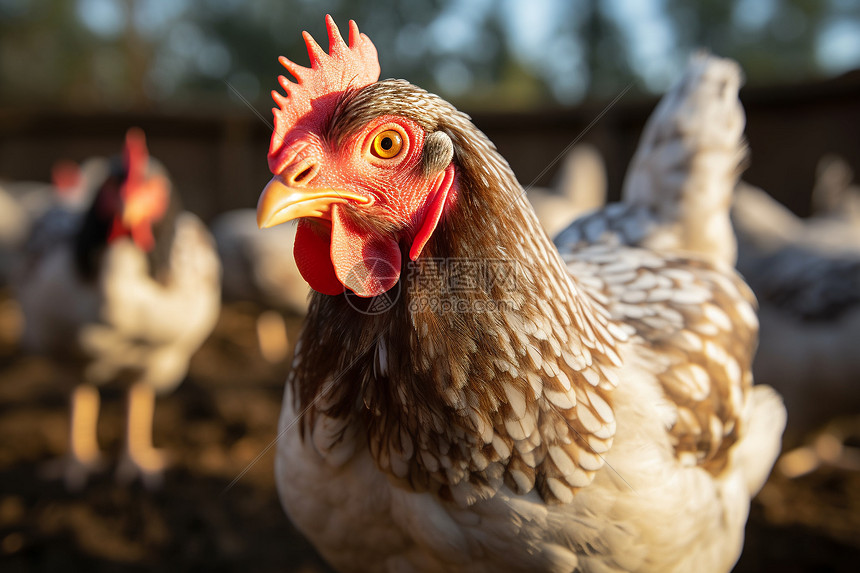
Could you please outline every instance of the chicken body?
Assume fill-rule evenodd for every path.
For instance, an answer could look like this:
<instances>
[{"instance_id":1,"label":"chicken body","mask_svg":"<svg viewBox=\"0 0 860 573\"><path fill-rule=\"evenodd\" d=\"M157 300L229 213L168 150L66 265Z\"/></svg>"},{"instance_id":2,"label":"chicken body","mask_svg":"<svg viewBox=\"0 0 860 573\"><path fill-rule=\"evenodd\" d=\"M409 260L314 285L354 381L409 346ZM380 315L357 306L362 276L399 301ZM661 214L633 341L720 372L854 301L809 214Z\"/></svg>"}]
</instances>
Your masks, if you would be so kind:
<instances>
[{"instance_id":1,"label":"chicken body","mask_svg":"<svg viewBox=\"0 0 860 573\"><path fill-rule=\"evenodd\" d=\"M102 385L130 373L160 393L170 392L181 382L187 371L189 358L211 332L219 311L219 266L211 238L202 222L193 214L185 212L177 217L175 238L170 254L168 282L157 281L151 276L146 255L129 239L120 239L103 253L98 277L93 281L81 277L75 264L72 244L65 242L49 249L29 272L18 295L26 316L24 345L64 360L68 359L82 367L84 376L91 384Z\"/></svg>"},{"instance_id":2,"label":"chicken body","mask_svg":"<svg viewBox=\"0 0 860 573\"><path fill-rule=\"evenodd\" d=\"M115 162L112 174L105 180L87 212L47 213L51 221L36 224L16 290L25 318L23 346L52 358L73 387L69 452L56 469L70 489L79 489L101 464L95 432L98 409L97 387L111 382L129 387L129 415L126 446L119 470L123 478L141 477L148 486L157 484L166 460L151 444L151 428L155 394L172 391L186 376L190 358L214 327L220 308L220 268L212 239L197 216L181 210L168 186L157 200L154 180L167 183L162 170L151 165L144 147L136 183L131 182L130 167ZM136 217L147 221L145 231L125 229L134 209ZM128 136L140 138L134 145L143 146L142 134ZM149 216L150 209L163 214Z\"/></svg>"},{"instance_id":3,"label":"chicken body","mask_svg":"<svg viewBox=\"0 0 860 573\"><path fill-rule=\"evenodd\" d=\"M425 435L411 424L409 446L402 446L402 436L368 434L366 424L323 414L334 386L363 383L346 365L329 370L311 423L304 402L296 400L295 377L288 383L280 424L276 472L281 500L291 519L339 571L729 571L740 553L750 497L762 486L778 454L785 413L779 396L768 387L749 388L749 353L733 354L753 341L756 325L750 293L730 270L619 245L585 246L564 256L576 285L591 311L634 326L635 332L603 325L620 338L612 345L622 365L602 372L619 385L611 393L611 412L602 411L604 402L588 383L573 386L569 398L557 397L549 371L565 370L565 360L542 348L537 369L528 348L579 346L544 321L509 333L511 356L518 359L511 373L498 366L487 379L498 381L508 374L527 377L530 370L541 378L542 393L501 388L499 412L487 421L493 429L471 445L471 459L422 460L418 445L440 439L432 430ZM411 352L417 361L430 360L418 345L407 350L386 335L362 355L350 352L346 356L374 373L367 377L403 388L413 388L416 380L386 375L397 368L391 354ZM472 472L448 493L425 491L413 463L435 472L442 483L452 482L460 463ZM560 429L551 422L559 404L571 408L595 435L569 418ZM605 450L599 437L614 426L612 446ZM469 338L457 330L453 343L469 344ZM489 399L467 394L461 403L468 404ZM460 430L450 429L448 439L461 441ZM422 409L409 402L399 405L408 412ZM526 401L522 418L517 418L518 400ZM391 451L378 454L367 440ZM518 319L506 316L502 321L519 325ZM418 418L432 425L431 413ZM308 358L300 349L298 366ZM537 299L546 293L526 292ZM709 320L719 315L719 327Z\"/></svg>"},{"instance_id":4,"label":"chicken body","mask_svg":"<svg viewBox=\"0 0 860 573\"><path fill-rule=\"evenodd\" d=\"M255 210L241 209L224 213L214 220L211 227L224 268L223 293L225 300L239 300L256 302L262 306L301 315L307 311L308 288L291 257L283 257L284 248L291 249L295 235L295 227L286 225L261 232L257 227Z\"/></svg>"},{"instance_id":5,"label":"chicken body","mask_svg":"<svg viewBox=\"0 0 860 573\"><path fill-rule=\"evenodd\" d=\"M855 414L860 408L860 397L855 390L860 369L860 358L855 350L860 331L860 226L843 219L819 216L801 219L762 190L742 183L738 190L732 213L739 240L738 268L758 296L762 335L754 366L757 379L773 385L784 397L790 415L789 434L794 439L820 427L836 416Z\"/></svg>"},{"instance_id":6,"label":"chicken body","mask_svg":"<svg viewBox=\"0 0 860 573\"><path fill-rule=\"evenodd\" d=\"M574 224L554 246L539 224L511 170L484 135L451 105L407 81L355 81L318 120L324 132L284 131L287 116L309 119L297 111L278 118L269 161L275 176L258 204L258 221L267 225L301 215L296 251L300 271L319 292L314 294L286 389L279 434L276 475L281 500L292 520L339 571L728 571L739 556L750 498L763 485L778 451L785 413L778 396L769 387L753 387L749 369L758 330L751 293L721 255L703 255L707 242L688 250L675 222L642 191L630 203L608 207ZM370 165L395 171L358 170L349 178L326 169L364 140L389 150L394 137L405 141L402 154L377 153ZM727 125L725 186L691 186L698 191L714 190L711 205L726 205L741 152L736 116ZM367 54L369 41L352 28L348 49L329 20L332 60L348 51ZM669 96L686 103L684 95L709 74L692 74ZM294 98L300 108L303 89L282 82L290 98L276 98L283 111ZM719 78L736 104L737 76ZM314 69L330 61L308 42ZM346 252L345 236L360 241L359 258ZM383 213L394 203L404 215L395 222ZM477 270L464 284L462 270Z\"/></svg>"},{"instance_id":7,"label":"chicken body","mask_svg":"<svg viewBox=\"0 0 860 573\"><path fill-rule=\"evenodd\" d=\"M260 351L264 358L278 364L288 356L289 344L283 313L301 316L307 312L309 288L299 271L293 258L283 256L284 249L291 249L295 239L296 229L295 225L284 225L261 231L257 228L256 215L254 209L239 209L223 213L212 222L211 229L216 242L223 269L222 292L225 302L243 301L254 303L263 309L257 319L257 334Z\"/></svg>"},{"instance_id":8,"label":"chicken body","mask_svg":"<svg viewBox=\"0 0 860 573\"><path fill-rule=\"evenodd\" d=\"M429 572L572 571L730 571L740 554L750 498L767 477L778 451L779 428L784 422L780 398L767 387L756 388L746 414L752 422L744 431L758 434L737 445L729 464L750 466L751 476L735 471L715 480L713 474L696 467L678 467L666 429L672 415L660 420L656 411L643 411L640 400L647 400L659 411L662 393L651 379L648 389L616 395L617 413L642 423L630 429L619 423L612 454L604 455L606 468L568 504L548 504L535 489L526 494L502 485L491 496L468 505L440 499L430 492L417 492L381 474L374 457L365 444L366 436L347 433L344 444L335 443L331 428L342 429L337 420L322 418L313 430L313 438L305 438L293 427L302 412L290 405L295 397L287 390L281 417L276 473L281 501L291 520L338 571L424 571Z\"/></svg>"}]
</instances>

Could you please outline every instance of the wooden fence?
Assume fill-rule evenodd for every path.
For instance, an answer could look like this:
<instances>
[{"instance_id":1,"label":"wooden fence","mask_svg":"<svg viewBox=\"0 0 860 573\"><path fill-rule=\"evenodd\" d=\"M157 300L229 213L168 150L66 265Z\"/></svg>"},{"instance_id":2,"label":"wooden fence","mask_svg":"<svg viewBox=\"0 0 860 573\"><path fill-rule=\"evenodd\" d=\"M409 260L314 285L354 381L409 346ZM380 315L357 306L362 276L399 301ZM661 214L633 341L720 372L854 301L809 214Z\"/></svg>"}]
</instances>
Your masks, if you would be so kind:
<instances>
[{"instance_id":1,"label":"wooden fence","mask_svg":"<svg viewBox=\"0 0 860 573\"><path fill-rule=\"evenodd\" d=\"M254 113L239 104L227 111L196 111L187 114L143 113L74 113L20 109L0 109L0 178L46 180L53 162L62 158L80 160L89 156L115 153L126 128L133 125L142 127L148 135L151 152L167 166L188 207L207 219L224 210L255 205L257 195L269 178L265 157L269 138L268 127ZM817 161L828 152L843 155L860 174L860 70L833 80L791 87L742 90L742 98L748 119L746 132L752 154L744 179L762 187L799 214L807 214ZM471 112L475 122L494 141L524 184L531 183L568 144L580 136L602 109L602 105L587 105L575 108L510 114ZM642 127L657 100L637 101L625 97L581 137L601 150L607 165L610 197L616 198ZM548 185L555 171L555 166L538 179L536 184Z\"/></svg>"}]
</instances>

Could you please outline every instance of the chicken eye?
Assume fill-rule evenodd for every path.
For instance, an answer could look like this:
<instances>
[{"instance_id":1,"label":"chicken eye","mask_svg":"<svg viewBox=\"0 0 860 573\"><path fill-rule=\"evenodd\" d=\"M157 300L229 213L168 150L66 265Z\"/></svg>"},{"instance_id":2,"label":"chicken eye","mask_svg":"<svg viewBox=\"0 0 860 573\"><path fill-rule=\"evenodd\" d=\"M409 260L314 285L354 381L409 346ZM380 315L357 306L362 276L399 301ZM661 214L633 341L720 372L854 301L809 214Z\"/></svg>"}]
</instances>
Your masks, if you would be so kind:
<instances>
[{"instance_id":1,"label":"chicken eye","mask_svg":"<svg viewBox=\"0 0 860 573\"><path fill-rule=\"evenodd\" d=\"M396 130L385 130L376 135L371 144L371 151L373 155L383 159L389 159L395 157L400 151L403 145L402 137Z\"/></svg>"}]
</instances>

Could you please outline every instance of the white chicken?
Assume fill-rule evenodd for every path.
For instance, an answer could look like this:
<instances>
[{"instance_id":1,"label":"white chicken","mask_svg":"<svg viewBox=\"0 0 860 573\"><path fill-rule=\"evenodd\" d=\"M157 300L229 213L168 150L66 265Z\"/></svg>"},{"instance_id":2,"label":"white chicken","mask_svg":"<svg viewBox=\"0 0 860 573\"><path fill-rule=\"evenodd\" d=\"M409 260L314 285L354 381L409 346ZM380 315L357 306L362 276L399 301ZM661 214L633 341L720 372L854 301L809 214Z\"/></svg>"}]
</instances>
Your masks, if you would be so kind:
<instances>
[{"instance_id":1,"label":"white chicken","mask_svg":"<svg viewBox=\"0 0 860 573\"><path fill-rule=\"evenodd\" d=\"M739 240L738 268L756 293L760 308L761 342L754 364L757 379L773 385L783 394L789 414L789 432L794 440L821 426L836 416L856 413L860 408L860 395L856 390L860 367L860 357L856 351L856 342L860 337L860 227L839 216L816 216L802 220L762 190L743 183L738 190L732 213ZM789 473L803 473L799 468Z\"/></svg>"},{"instance_id":2,"label":"white chicken","mask_svg":"<svg viewBox=\"0 0 860 573\"><path fill-rule=\"evenodd\" d=\"M265 309L258 317L257 333L260 350L264 358L274 363L280 362L287 356L288 342L285 322L281 313L287 313L299 316L306 314L309 294L309 289L292 256L284 256L284 250L292 249L295 237L296 228L292 225L285 225L261 231L256 224L256 212L252 209L240 209L220 214L211 224L211 230L216 242L223 269L222 289L224 301L250 301Z\"/></svg>"},{"instance_id":3,"label":"white chicken","mask_svg":"<svg viewBox=\"0 0 860 573\"><path fill-rule=\"evenodd\" d=\"M152 446L152 420L156 393L169 392L185 378L190 358L214 327L220 308L220 268L212 240L199 218L183 210L162 166L149 158L143 133L135 129L128 131L122 159L114 161L108 174L85 213L67 213L64 225L35 226L16 291L25 316L24 346L51 357L65 378L72 382L69 451L55 467L70 489L79 489L102 464L96 433L99 404L98 385L120 383L128 385L128 412L125 446L116 475L125 481L139 476L147 486L157 485L166 466L166 455Z\"/></svg>"}]
</instances>

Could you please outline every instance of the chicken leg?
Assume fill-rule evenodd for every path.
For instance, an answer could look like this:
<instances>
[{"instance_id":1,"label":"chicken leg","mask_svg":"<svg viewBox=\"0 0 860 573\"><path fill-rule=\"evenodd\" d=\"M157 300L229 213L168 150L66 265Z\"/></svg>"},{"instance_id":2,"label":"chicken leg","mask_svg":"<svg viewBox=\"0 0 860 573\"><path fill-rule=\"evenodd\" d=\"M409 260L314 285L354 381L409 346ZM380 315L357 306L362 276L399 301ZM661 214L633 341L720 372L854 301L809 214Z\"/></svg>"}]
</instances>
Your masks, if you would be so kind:
<instances>
[{"instance_id":1,"label":"chicken leg","mask_svg":"<svg viewBox=\"0 0 860 573\"><path fill-rule=\"evenodd\" d=\"M122 456L117 469L117 478L120 482L128 483L139 477L146 489L154 489L160 486L164 471L168 464L167 454L153 447L152 440L152 430L155 401L155 392L147 383L137 383L131 387L128 394L126 442Z\"/></svg>"},{"instance_id":2,"label":"chicken leg","mask_svg":"<svg viewBox=\"0 0 860 573\"><path fill-rule=\"evenodd\" d=\"M69 449L67 454L61 458L47 463L42 471L45 477L54 479L61 478L69 491L79 491L84 487L90 475L103 467L103 460L98 446L97 433L97 424L100 406L100 398L98 390L92 384L81 384L73 390L70 400L70 416Z\"/></svg>"}]
</instances>

